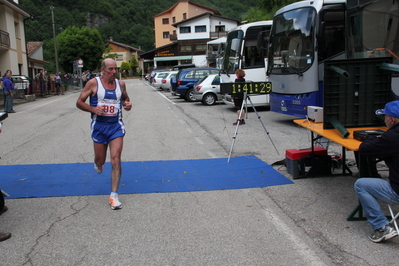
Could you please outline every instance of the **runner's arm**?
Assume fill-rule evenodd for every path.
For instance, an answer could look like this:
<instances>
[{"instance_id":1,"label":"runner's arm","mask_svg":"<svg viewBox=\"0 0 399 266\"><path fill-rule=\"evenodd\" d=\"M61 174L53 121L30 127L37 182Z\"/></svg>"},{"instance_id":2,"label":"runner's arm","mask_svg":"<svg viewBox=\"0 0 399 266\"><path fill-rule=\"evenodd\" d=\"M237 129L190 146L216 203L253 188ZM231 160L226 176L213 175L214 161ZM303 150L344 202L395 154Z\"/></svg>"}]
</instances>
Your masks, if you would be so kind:
<instances>
[{"instance_id":1,"label":"runner's arm","mask_svg":"<svg viewBox=\"0 0 399 266\"><path fill-rule=\"evenodd\" d=\"M132 107L132 105L130 101L130 99L127 93L126 86L125 82L124 81L120 81L120 85L122 92L122 104L124 108L126 111L130 111Z\"/></svg>"},{"instance_id":2,"label":"runner's arm","mask_svg":"<svg viewBox=\"0 0 399 266\"><path fill-rule=\"evenodd\" d=\"M94 113L98 115L102 115L103 111L103 107L101 106L94 107L86 103L87 98L92 95L93 95L94 90L96 90L97 82L93 79L86 83L86 85L82 91L78 99L77 98L76 106L80 109L84 111Z\"/></svg>"}]
</instances>

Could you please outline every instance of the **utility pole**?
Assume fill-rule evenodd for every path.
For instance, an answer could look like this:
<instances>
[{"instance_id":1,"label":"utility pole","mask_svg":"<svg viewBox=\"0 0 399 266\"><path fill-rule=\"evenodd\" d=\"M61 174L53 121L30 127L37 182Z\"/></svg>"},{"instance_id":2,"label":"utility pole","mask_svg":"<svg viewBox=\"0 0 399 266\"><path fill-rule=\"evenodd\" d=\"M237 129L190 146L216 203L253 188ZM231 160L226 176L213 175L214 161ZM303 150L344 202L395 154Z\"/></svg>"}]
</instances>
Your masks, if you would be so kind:
<instances>
[{"instance_id":1,"label":"utility pole","mask_svg":"<svg viewBox=\"0 0 399 266\"><path fill-rule=\"evenodd\" d=\"M56 72L57 73L59 72L58 65L58 57L56 41L55 28L54 17L54 13L53 11L54 7L52 6L49 8L51 9L52 17L53 34L54 44L55 56Z\"/></svg>"}]
</instances>

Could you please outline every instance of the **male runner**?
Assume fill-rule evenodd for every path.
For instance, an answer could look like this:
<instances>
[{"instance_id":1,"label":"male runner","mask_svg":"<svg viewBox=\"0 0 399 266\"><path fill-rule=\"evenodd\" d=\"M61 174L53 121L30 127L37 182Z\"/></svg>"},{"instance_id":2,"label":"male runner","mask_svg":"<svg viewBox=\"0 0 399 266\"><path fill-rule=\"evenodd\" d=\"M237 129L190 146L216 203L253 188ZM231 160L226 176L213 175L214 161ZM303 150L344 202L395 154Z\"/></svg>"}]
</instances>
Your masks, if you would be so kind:
<instances>
[{"instance_id":1,"label":"male runner","mask_svg":"<svg viewBox=\"0 0 399 266\"><path fill-rule=\"evenodd\" d=\"M75 106L84 111L91 112L92 121L91 124L92 137L94 144L94 151L95 155L94 162L94 168L98 174L102 173L104 164L106 159L107 148L110 147L110 153L112 169L111 176L111 194L109 200L110 205L113 210L122 208L122 205L118 198L118 190L121 174L121 155L123 147L123 138L125 134L124 124L122 120L122 106L126 111L130 111L132 107L129 97L126 90L126 86L124 81L119 81L116 77L117 65L115 60L108 58L103 60L101 67L102 76L89 80L86 84L77 101ZM90 104L85 103L88 97L90 97Z\"/></svg>"}]
</instances>

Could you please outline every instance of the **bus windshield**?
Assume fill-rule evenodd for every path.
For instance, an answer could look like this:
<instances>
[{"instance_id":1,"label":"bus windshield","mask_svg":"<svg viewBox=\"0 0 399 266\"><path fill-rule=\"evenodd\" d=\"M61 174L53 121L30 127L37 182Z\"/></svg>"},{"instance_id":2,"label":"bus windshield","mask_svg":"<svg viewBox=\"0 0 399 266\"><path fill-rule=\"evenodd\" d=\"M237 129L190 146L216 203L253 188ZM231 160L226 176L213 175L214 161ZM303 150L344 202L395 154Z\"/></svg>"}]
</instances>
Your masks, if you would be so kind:
<instances>
[{"instance_id":1,"label":"bus windshield","mask_svg":"<svg viewBox=\"0 0 399 266\"><path fill-rule=\"evenodd\" d=\"M297 9L280 14L274 18L271 36L271 46L269 58L269 71L273 74L284 74L301 73L310 67L314 58L313 37L315 16L316 14L315 9L308 7L305 8Z\"/></svg>"},{"instance_id":2,"label":"bus windshield","mask_svg":"<svg viewBox=\"0 0 399 266\"><path fill-rule=\"evenodd\" d=\"M233 31L229 33L227 38L225 52L223 62L223 70L230 74L234 74L236 69L238 68L238 61L240 57L241 51L241 49L240 49L244 34L242 30L236 30L238 31Z\"/></svg>"}]
</instances>

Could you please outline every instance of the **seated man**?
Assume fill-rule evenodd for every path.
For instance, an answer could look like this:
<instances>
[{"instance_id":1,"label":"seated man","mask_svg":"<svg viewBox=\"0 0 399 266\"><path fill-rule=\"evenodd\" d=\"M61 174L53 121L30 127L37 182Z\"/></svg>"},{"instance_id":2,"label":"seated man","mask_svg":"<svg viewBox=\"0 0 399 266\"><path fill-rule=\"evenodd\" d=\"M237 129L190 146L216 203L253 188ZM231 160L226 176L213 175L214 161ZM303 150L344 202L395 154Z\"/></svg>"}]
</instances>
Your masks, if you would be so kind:
<instances>
[{"instance_id":1,"label":"seated man","mask_svg":"<svg viewBox=\"0 0 399 266\"><path fill-rule=\"evenodd\" d=\"M361 178L356 181L354 187L364 211L367 219L374 231L369 235L369 239L374 242L379 242L390 239L398 235L392 224L390 224L380 206L378 200L388 203L399 204L399 114L399 101L397 100L386 104L384 109L380 109L376 111L376 115L384 115L384 120L388 130L380 136L376 137L371 137L365 140L359 147L359 152L363 155L378 158L384 160L389 170L389 180L385 180L380 178Z\"/></svg>"}]
</instances>

